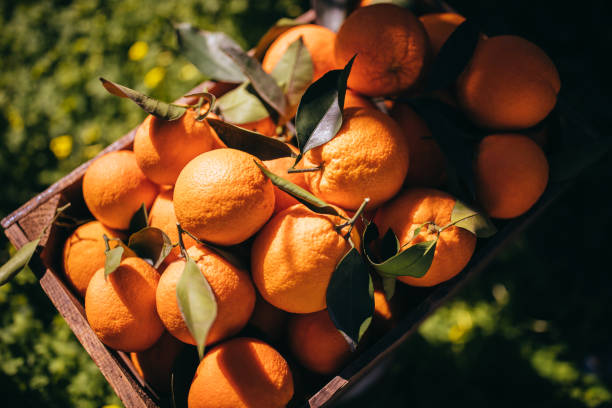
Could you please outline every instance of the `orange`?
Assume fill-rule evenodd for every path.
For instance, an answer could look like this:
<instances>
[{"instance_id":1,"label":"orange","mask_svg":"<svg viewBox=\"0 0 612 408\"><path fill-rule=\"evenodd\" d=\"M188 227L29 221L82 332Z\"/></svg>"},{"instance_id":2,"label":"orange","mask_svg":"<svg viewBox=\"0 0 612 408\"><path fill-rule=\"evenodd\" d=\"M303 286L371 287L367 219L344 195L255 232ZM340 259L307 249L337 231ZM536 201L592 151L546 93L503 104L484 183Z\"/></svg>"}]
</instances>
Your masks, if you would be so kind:
<instances>
[{"instance_id":1,"label":"orange","mask_svg":"<svg viewBox=\"0 0 612 408\"><path fill-rule=\"evenodd\" d=\"M397 94L410 88L422 77L428 55L428 40L427 35L420 21L407 9L391 4L377 4L359 8L349 15L340 28L336 37L335 50L336 65L343 66L357 53L348 81L348 86L355 91L370 96L381 96Z\"/></svg>"},{"instance_id":2,"label":"orange","mask_svg":"<svg viewBox=\"0 0 612 408\"><path fill-rule=\"evenodd\" d=\"M209 151L197 157L187 164L178 177L174 192L174 206L177 218L183 228L203 240L222 245L233 245L244 241L258 231L273 213L275 200L273 186L271 182L255 163L256 158L250 154L237 150L225 148Z\"/></svg>"},{"instance_id":3,"label":"orange","mask_svg":"<svg viewBox=\"0 0 612 408\"><path fill-rule=\"evenodd\" d=\"M376 109L376 107L370 100L354 91L347 89L346 91L344 105L345 109L350 107L361 108L365 108Z\"/></svg>"},{"instance_id":4,"label":"orange","mask_svg":"<svg viewBox=\"0 0 612 408\"><path fill-rule=\"evenodd\" d=\"M129 352L143 351L153 346L163 332L163 325L156 312L155 295L159 279L159 273L145 261L137 257L129 257L122 260L118 268L106 280L103 268L99 269L93 276L88 286L85 298L85 310L88 322L93 330L104 344L114 349Z\"/></svg>"},{"instance_id":5,"label":"orange","mask_svg":"<svg viewBox=\"0 0 612 408\"><path fill-rule=\"evenodd\" d=\"M492 37L479 43L470 62L458 79L456 88L458 103L475 124L484 128L502 130L524 129L533 126L543 120L555 106L560 87L559 75L554 64L542 49L527 40L517 36L507 36Z\"/></svg>"},{"instance_id":6,"label":"orange","mask_svg":"<svg viewBox=\"0 0 612 408\"><path fill-rule=\"evenodd\" d=\"M215 147L217 137L207 121L196 121L197 113L189 108L181 118L173 121L168 121L149 115L138 128L134 137L134 144L133 149L138 165L146 176L151 180L160 185L173 185L180 172L187 163L200 154L210 150Z\"/></svg>"},{"instance_id":7,"label":"orange","mask_svg":"<svg viewBox=\"0 0 612 408\"><path fill-rule=\"evenodd\" d=\"M212 344L235 334L245 326L251 315L255 301L255 292L248 274L244 271L236 267L214 252L201 245L195 245L187 250L188 254L197 264L211 287L217 302L217 317L208 334L206 344ZM195 345L195 342L185 323L179 308L176 293L176 287L185 267L185 262L182 258L169 265L164 271L157 289L156 298L157 311L167 330L174 336L183 342Z\"/></svg>"},{"instance_id":8,"label":"orange","mask_svg":"<svg viewBox=\"0 0 612 408\"><path fill-rule=\"evenodd\" d=\"M289 315L285 312L273 306L267 302L257 293L255 305L249 324L257 328L258 329L271 339L276 340L280 339L284 331L286 322Z\"/></svg>"},{"instance_id":9,"label":"orange","mask_svg":"<svg viewBox=\"0 0 612 408\"><path fill-rule=\"evenodd\" d=\"M140 352L130 353L130 357L136 371L144 380L158 392L169 392L171 383L171 372L173 365L184 345L167 332L163 332L158 341L150 348Z\"/></svg>"},{"instance_id":10,"label":"orange","mask_svg":"<svg viewBox=\"0 0 612 408\"><path fill-rule=\"evenodd\" d=\"M189 391L188 402L189 408L284 408L291 399L294 391L292 374L286 360L273 348L262 341L250 338L235 338L219 345L208 352L202 360L199 365Z\"/></svg>"},{"instance_id":11,"label":"orange","mask_svg":"<svg viewBox=\"0 0 612 408\"><path fill-rule=\"evenodd\" d=\"M251 131L257 132L264 135L269 137L273 137L277 136L276 130L277 128L276 124L269 116L262 119L252 122L236 125L238 126Z\"/></svg>"},{"instance_id":12,"label":"orange","mask_svg":"<svg viewBox=\"0 0 612 408\"><path fill-rule=\"evenodd\" d=\"M348 230L344 229L341 234L334 228L344 221L336 216L317 214L300 204L288 208L274 216L257 235L252 247L251 269L254 282L263 298L275 307L293 313L312 313L326 308L326 292L329 281L338 263L351 247L348 241L341 236ZM355 245L359 248L359 235L354 228L352 235Z\"/></svg>"},{"instance_id":13,"label":"orange","mask_svg":"<svg viewBox=\"0 0 612 408\"><path fill-rule=\"evenodd\" d=\"M377 211L374 221L383 236L389 228L393 229L402 246L414 244L435 239L435 234L431 226L443 227L450 223L452 211L456 202L455 198L444 192L432 189L420 188L405 191ZM450 279L459 273L469 261L474 251L476 243L476 236L465 229L455 226L451 226L440 233L435 250L432 264L426 274L419 278L407 276L400 276L398 280L413 286L433 286ZM416 239L412 239L414 230L426 222L433 223L423 227Z\"/></svg>"},{"instance_id":14,"label":"orange","mask_svg":"<svg viewBox=\"0 0 612 408\"><path fill-rule=\"evenodd\" d=\"M549 167L545 154L539 146L530 138L522 135L514 134L498 134L485 137L479 145L475 163L475 169L477 192L478 199L485 210L492 218L514 218L524 213L532 207L544 192L548 183Z\"/></svg>"},{"instance_id":15,"label":"orange","mask_svg":"<svg viewBox=\"0 0 612 408\"><path fill-rule=\"evenodd\" d=\"M336 68L334 57L334 42L336 38L336 34L327 28L322 26L310 24L296 26L286 31L277 38L270 46L266 52L263 59L262 64L263 69L268 73L272 72L275 67L291 44L301 37L304 45L310 54L313 66L313 81L317 80L327 72Z\"/></svg>"},{"instance_id":16,"label":"orange","mask_svg":"<svg viewBox=\"0 0 612 408\"><path fill-rule=\"evenodd\" d=\"M315 168L321 166L320 170L304 173L305 179L310 191L323 200L349 210L356 210L367 196L371 199L367 209L375 208L395 195L401 187L407 174L409 162L409 149L406 138L396 122L387 115L377 110L350 108L345 110L342 127L331 141L307 152L304 156L302 164L303 168Z\"/></svg>"},{"instance_id":17,"label":"orange","mask_svg":"<svg viewBox=\"0 0 612 408\"><path fill-rule=\"evenodd\" d=\"M161 191L156 198L149 212L149 226L158 228L167 234L172 243L177 243L179 239L178 235L177 222L173 202L173 189L166 188ZM163 262L169 264L180 257L180 249L177 245ZM185 247L188 248L196 244L196 241L184 233L183 238Z\"/></svg>"},{"instance_id":18,"label":"orange","mask_svg":"<svg viewBox=\"0 0 612 408\"><path fill-rule=\"evenodd\" d=\"M130 151L123 150L108 153L96 159L87 169L83 178L82 189L85 203L95 218L110 228L121 230L127 230L132 217L143 203L149 208L157 193L157 186L148 180L137 164L134 153Z\"/></svg>"},{"instance_id":19,"label":"orange","mask_svg":"<svg viewBox=\"0 0 612 408\"><path fill-rule=\"evenodd\" d=\"M422 15L419 18L425 29L429 38L433 55L436 56L439 52L441 48L458 26L462 24L466 19L462 16L456 13L448 12L442 13L434 13Z\"/></svg>"},{"instance_id":20,"label":"orange","mask_svg":"<svg viewBox=\"0 0 612 408\"><path fill-rule=\"evenodd\" d=\"M308 189L304 177L304 173L288 173L287 170L291 168L295 162L295 158L286 157L264 161L264 163L271 172L305 189ZM298 203L298 201L290 195L279 189L278 187L274 186L275 202L274 214L275 214L293 205ZM292 145L288 145L297 153L300 152Z\"/></svg>"},{"instance_id":21,"label":"orange","mask_svg":"<svg viewBox=\"0 0 612 408\"><path fill-rule=\"evenodd\" d=\"M396 103L390 114L402 130L409 144L409 160L410 164L404 184L408 186L439 186L445 183L446 177L446 159L426 124L407 104Z\"/></svg>"},{"instance_id":22,"label":"orange","mask_svg":"<svg viewBox=\"0 0 612 408\"><path fill-rule=\"evenodd\" d=\"M315 313L292 316L289 326L289 341L292 353L302 365L311 371L321 374L332 374L338 372L351 356L351 352L348 343L334 325L326 309Z\"/></svg>"},{"instance_id":23,"label":"orange","mask_svg":"<svg viewBox=\"0 0 612 408\"><path fill-rule=\"evenodd\" d=\"M92 221L78 227L65 242L63 250L63 267L68 281L71 285L80 295L84 297L90 280L94 273L99 269L104 267L105 261L105 252L106 248L103 236L104 233L110 238L125 238L124 234L120 232L112 230L106 227L98 221ZM117 247L117 242L111 240L108 245L112 248Z\"/></svg>"}]
</instances>

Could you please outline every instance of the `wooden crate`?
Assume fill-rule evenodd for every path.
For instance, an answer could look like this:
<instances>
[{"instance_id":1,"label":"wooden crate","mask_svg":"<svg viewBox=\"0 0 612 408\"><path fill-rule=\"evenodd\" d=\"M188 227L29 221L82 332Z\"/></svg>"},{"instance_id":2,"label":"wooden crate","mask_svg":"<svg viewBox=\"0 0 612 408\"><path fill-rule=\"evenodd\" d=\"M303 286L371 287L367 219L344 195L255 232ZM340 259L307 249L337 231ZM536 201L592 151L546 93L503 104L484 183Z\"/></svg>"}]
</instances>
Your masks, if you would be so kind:
<instances>
[{"instance_id":1,"label":"wooden crate","mask_svg":"<svg viewBox=\"0 0 612 408\"><path fill-rule=\"evenodd\" d=\"M523 230L568 187L568 183L551 183L540 200L527 214L508 222L498 223L499 231L494 237L479 241L477 248L469 264L457 277L434 288L409 288L416 305L401 319L398 325L367 349L363 351L338 374L332 377L318 377L301 387L290 406L318 408L330 406L394 352L434 310L455 295L466 282L484 269L508 243ZM127 408L155 408L165 406L159 396L138 376L127 354L107 348L97 337L87 322L83 304L63 281L61 262L62 246L70 231L54 225L43 237L38 251L39 257L33 257L32 269L39 279L40 285ZM18 248L37 237L53 217L57 208L68 202L72 204L68 214L78 217L90 216L82 198L81 187L84 172L95 158L80 166L56 183L26 203L1 221L5 234L13 245ZM135 129L102 151L98 157L108 152L131 148ZM210 92L220 95L232 88L224 84L216 84L208 82L195 88L190 94L206 87ZM420 7L429 10L451 10L441 2L424 0L418 3ZM299 18L304 22L312 22L316 14L311 10Z\"/></svg>"}]
</instances>

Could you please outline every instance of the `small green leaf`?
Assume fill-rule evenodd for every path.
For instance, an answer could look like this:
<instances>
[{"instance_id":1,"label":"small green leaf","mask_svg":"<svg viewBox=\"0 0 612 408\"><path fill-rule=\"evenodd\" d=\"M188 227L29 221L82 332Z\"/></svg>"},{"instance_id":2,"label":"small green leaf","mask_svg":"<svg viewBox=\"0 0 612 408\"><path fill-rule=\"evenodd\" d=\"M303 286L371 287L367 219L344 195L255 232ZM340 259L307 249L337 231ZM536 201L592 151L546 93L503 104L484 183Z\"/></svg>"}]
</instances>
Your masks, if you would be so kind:
<instances>
[{"instance_id":1,"label":"small green leaf","mask_svg":"<svg viewBox=\"0 0 612 408\"><path fill-rule=\"evenodd\" d=\"M149 226L148 221L148 214L147 209L144 203L142 203L138 210L135 212L130 221L130 224L128 230L130 235L131 235Z\"/></svg>"},{"instance_id":2,"label":"small green leaf","mask_svg":"<svg viewBox=\"0 0 612 408\"><path fill-rule=\"evenodd\" d=\"M162 102L152 98L137 91L107 80L101 77L100 80L105 89L110 93L116 96L130 99L143 109L144 111L161 119L169 121L177 120L183 116L187 109L186 107L180 106L174 104Z\"/></svg>"},{"instance_id":3,"label":"small green leaf","mask_svg":"<svg viewBox=\"0 0 612 408\"><path fill-rule=\"evenodd\" d=\"M310 53L303 43L302 36L290 45L274 68L271 74L285 94L290 105L293 106L297 105L308 86L312 82L314 69Z\"/></svg>"},{"instance_id":4,"label":"small green leaf","mask_svg":"<svg viewBox=\"0 0 612 408\"><path fill-rule=\"evenodd\" d=\"M296 136L301 155L297 158L296 163L300 160L302 155L314 148L324 144L333 139L341 127L343 119L343 108L347 81L355 55L342 70L333 70L328 72L308 87L299 104L296 116Z\"/></svg>"},{"instance_id":5,"label":"small green leaf","mask_svg":"<svg viewBox=\"0 0 612 408\"><path fill-rule=\"evenodd\" d=\"M226 82L235 83L242 83L247 79L235 62L220 49L224 46L231 46L240 47L230 37L221 32L211 32L198 29L187 23L179 23L174 25L180 51L186 58L198 68L201 73L210 79Z\"/></svg>"},{"instance_id":6,"label":"small green leaf","mask_svg":"<svg viewBox=\"0 0 612 408\"><path fill-rule=\"evenodd\" d=\"M391 300L393 297L396 289L397 279L396 277L388 277L382 276L381 279L384 293L387 300Z\"/></svg>"},{"instance_id":7,"label":"small green leaf","mask_svg":"<svg viewBox=\"0 0 612 408\"><path fill-rule=\"evenodd\" d=\"M185 95L184 98L191 98L198 97L198 103L194 107L197 114L196 120L200 121L204 120L213 109L215 105L216 100L216 96L210 93L206 92L197 92L199 93L189 94ZM207 102L207 109L203 112L201 111L201 107Z\"/></svg>"},{"instance_id":8,"label":"small green leaf","mask_svg":"<svg viewBox=\"0 0 612 408\"><path fill-rule=\"evenodd\" d=\"M326 293L327 308L331 319L338 330L343 334L353 351L370 325L374 309L373 285L368 267L357 249L352 247L340 261L331 277Z\"/></svg>"},{"instance_id":9,"label":"small green leaf","mask_svg":"<svg viewBox=\"0 0 612 408\"><path fill-rule=\"evenodd\" d=\"M216 109L221 117L226 121L237 124L244 124L258 121L271 115L270 114L261 100L253 93L248 89L251 89L250 83L246 82L236 88L226 93L217 100Z\"/></svg>"},{"instance_id":10,"label":"small green leaf","mask_svg":"<svg viewBox=\"0 0 612 408\"><path fill-rule=\"evenodd\" d=\"M156 270L173 249L173 245L168 235L158 228L154 227L145 227L129 237L128 247L134 251L140 258L149 259L153 262L153 266Z\"/></svg>"},{"instance_id":11,"label":"small green leaf","mask_svg":"<svg viewBox=\"0 0 612 408\"><path fill-rule=\"evenodd\" d=\"M282 34L288 30L296 26L301 25L301 23L299 23L294 20L287 18L282 18L276 22L274 26L273 26L262 36L254 50L254 56L257 60L261 61L270 45Z\"/></svg>"},{"instance_id":12,"label":"small green leaf","mask_svg":"<svg viewBox=\"0 0 612 408\"><path fill-rule=\"evenodd\" d=\"M200 360L203 357L206 340L209 331L217 316L217 305L215 297L209 284L196 263L191 259L187 259L184 270L177 284L176 292L179 308L189 330L196 342Z\"/></svg>"},{"instance_id":13,"label":"small green leaf","mask_svg":"<svg viewBox=\"0 0 612 408\"><path fill-rule=\"evenodd\" d=\"M363 247L366 258L372 267L384 277L410 276L418 278L424 276L427 272L433 261L437 240L427 241L418 243L411 246L389 258L381 262L376 262L374 257L369 252L369 245L373 242L378 239L379 235L378 229L374 223L369 223L366 228L363 235Z\"/></svg>"},{"instance_id":14,"label":"small green leaf","mask_svg":"<svg viewBox=\"0 0 612 408\"><path fill-rule=\"evenodd\" d=\"M446 158L449 178L449 188L454 195L470 202L475 200L475 184L473 163L477 145L482 135L467 120L460 111L441 101L430 98L418 98L407 101L425 122Z\"/></svg>"},{"instance_id":15,"label":"small green leaf","mask_svg":"<svg viewBox=\"0 0 612 408\"><path fill-rule=\"evenodd\" d=\"M441 48L431 67L425 86L426 92L430 92L448 88L455 82L457 78L463 71L471 59L481 36L480 31L470 20L466 20L456 28Z\"/></svg>"},{"instance_id":16,"label":"small green leaf","mask_svg":"<svg viewBox=\"0 0 612 408\"><path fill-rule=\"evenodd\" d=\"M250 56L237 45L225 44L221 46L221 50L233 60L236 65L240 67L245 76L247 77L260 98L280 114L280 116L284 116L287 108L285 95L274 79L267 73L263 69L258 61L254 58Z\"/></svg>"},{"instance_id":17,"label":"small green leaf","mask_svg":"<svg viewBox=\"0 0 612 408\"><path fill-rule=\"evenodd\" d=\"M477 211L469 207L459 200L457 200L451 214L451 220L450 224L467 230L471 232L480 238L487 238L492 236L498 231L488 216L483 212Z\"/></svg>"},{"instance_id":18,"label":"small green leaf","mask_svg":"<svg viewBox=\"0 0 612 408\"><path fill-rule=\"evenodd\" d=\"M313 195L308 191L285 179L269 171L266 167L255 161L257 165L272 182L276 186L293 197L298 201L313 211L320 214L327 214L342 217L335 208Z\"/></svg>"},{"instance_id":19,"label":"small green leaf","mask_svg":"<svg viewBox=\"0 0 612 408\"><path fill-rule=\"evenodd\" d=\"M122 245L118 245L118 246L112 249L105 251L105 279L116 270L119 266L123 257L124 249Z\"/></svg>"},{"instance_id":20,"label":"small green leaf","mask_svg":"<svg viewBox=\"0 0 612 408\"><path fill-rule=\"evenodd\" d=\"M262 160L271 160L284 157L295 157L295 154L287 144L275 139L259 134L217 119L209 118L208 121L219 137L227 147L239 150L244 151Z\"/></svg>"},{"instance_id":21,"label":"small green leaf","mask_svg":"<svg viewBox=\"0 0 612 408\"><path fill-rule=\"evenodd\" d=\"M1 286L9 282L19 273L27 267L40 242L40 238L27 243L20 248L4 265L0 266L0 286Z\"/></svg>"}]
</instances>

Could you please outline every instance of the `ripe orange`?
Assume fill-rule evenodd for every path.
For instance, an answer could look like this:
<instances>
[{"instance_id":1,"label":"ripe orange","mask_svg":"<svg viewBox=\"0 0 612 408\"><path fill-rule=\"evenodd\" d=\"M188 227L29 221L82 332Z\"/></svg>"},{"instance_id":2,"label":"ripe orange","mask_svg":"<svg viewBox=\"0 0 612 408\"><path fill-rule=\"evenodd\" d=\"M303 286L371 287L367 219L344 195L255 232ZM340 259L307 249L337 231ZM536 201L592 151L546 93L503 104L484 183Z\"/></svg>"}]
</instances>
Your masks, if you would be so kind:
<instances>
[{"instance_id":1,"label":"ripe orange","mask_svg":"<svg viewBox=\"0 0 612 408\"><path fill-rule=\"evenodd\" d=\"M405 191L379 209L374 220L381 234L385 234L389 228L393 229L402 246L414 244L435 239L435 233L428 225L423 227L420 233L416 238L412 239L414 230L424 223L429 222L438 227L443 227L450 223L452 211L456 202L455 198L444 192L432 189L420 188ZM401 276L398 280L413 286L433 286L450 279L459 273L469 261L474 251L476 243L476 238L474 234L456 226L451 226L440 233L432 264L426 274L419 278L407 276Z\"/></svg>"},{"instance_id":2,"label":"ripe orange","mask_svg":"<svg viewBox=\"0 0 612 408\"><path fill-rule=\"evenodd\" d=\"M273 213L275 200L273 185L255 163L256 158L250 154L237 150L225 148L209 151L193 159L181 172L177 180L174 192L174 205L176 216L183 228L203 240L222 245L233 245L244 241L257 232Z\"/></svg>"},{"instance_id":3,"label":"ripe orange","mask_svg":"<svg viewBox=\"0 0 612 408\"><path fill-rule=\"evenodd\" d=\"M276 340L280 339L282 337L289 314L273 306L267 302L257 293L255 305L249 324L257 328L271 339Z\"/></svg>"},{"instance_id":4,"label":"ripe orange","mask_svg":"<svg viewBox=\"0 0 612 408\"><path fill-rule=\"evenodd\" d=\"M165 331L158 340L151 348L140 352L130 353L131 360L138 374L151 386L158 392L169 392L171 383L171 371L175 361L183 347L182 343Z\"/></svg>"},{"instance_id":5,"label":"ripe orange","mask_svg":"<svg viewBox=\"0 0 612 408\"><path fill-rule=\"evenodd\" d=\"M249 130L260 133L266 136L273 137L277 136L276 131L277 127L275 122L268 116L262 119L252 122L236 125Z\"/></svg>"},{"instance_id":6,"label":"ripe orange","mask_svg":"<svg viewBox=\"0 0 612 408\"><path fill-rule=\"evenodd\" d=\"M272 72L274 68L290 45L301 37L306 48L310 53L313 65L313 81L317 80L327 72L336 68L334 57L334 42L336 38L336 34L327 28L322 26L310 24L296 26L286 31L277 38L270 46L266 52L262 62L263 69L268 73Z\"/></svg>"},{"instance_id":7,"label":"ripe orange","mask_svg":"<svg viewBox=\"0 0 612 408\"><path fill-rule=\"evenodd\" d=\"M88 321L93 330L104 344L114 349L129 352L143 351L151 347L159 338L163 331L163 326L156 312L155 299L155 294L159 279L159 273L145 261L137 257L129 257L122 260L118 268L106 280L103 268L99 269L93 276L89 284L85 298L85 310Z\"/></svg>"},{"instance_id":8,"label":"ripe orange","mask_svg":"<svg viewBox=\"0 0 612 408\"><path fill-rule=\"evenodd\" d=\"M408 171L404 184L408 186L439 186L445 183L446 177L446 159L426 124L407 104L396 103L390 114L393 119L397 122L403 133L408 141L410 162Z\"/></svg>"},{"instance_id":9,"label":"ripe orange","mask_svg":"<svg viewBox=\"0 0 612 408\"><path fill-rule=\"evenodd\" d=\"M321 374L329 374L336 373L347 361L352 356L348 343L334 325L326 309L315 313L292 316L289 325L289 341L292 352L302 365L312 371Z\"/></svg>"},{"instance_id":10,"label":"ripe orange","mask_svg":"<svg viewBox=\"0 0 612 408\"><path fill-rule=\"evenodd\" d=\"M392 4L377 4L356 9L343 23L336 37L335 50L336 65L343 66L357 53L348 81L348 87L360 93L371 96L381 96L397 94L410 88L422 77L428 54L428 37L420 21L407 9Z\"/></svg>"},{"instance_id":11,"label":"ripe orange","mask_svg":"<svg viewBox=\"0 0 612 408\"><path fill-rule=\"evenodd\" d=\"M197 264L209 283L215 296L218 308L217 317L209 332L206 344L212 344L235 334L245 326L251 315L255 301L255 291L247 273L231 264L219 255L200 245L195 245L187 250L188 254ZM186 343L195 345L195 342L185 323L179 308L176 293L176 287L185 267L185 262L182 258L169 265L164 271L157 288L156 299L157 311L165 327L173 336Z\"/></svg>"},{"instance_id":12,"label":"ripe orange","mask_svg":"<svg viewBox=\"0 0 612 408\"><path fill-rule=\"evenodd\" d=\"M146 176L151 180L160 185L174 185L175 181L183 167L191 160L197 156L215 147L217 137L207 121L196 121L197 113L189 108L181 118L174 121L168 121L149 115L138 128L134 137L134 144L133 149L138 165Z\"/></svg>"},{"instance_id":13,"label":"ripe orange","mask_svg":"<svg viewBox=\"0 0 612 408\"><path fill-rule=\"evenodd\" d=\"M173 243L177 243L179 238L178 236L177 221L174 209L173 200L173 189L166 188L161 190L154 202L149 213L149 225L160 229L165 232ZM177 245L172 251L164 260L164 264L168 264L179 258L180 254L180 249ZM196 241L184 233L183 238L185 247L188 248L196 244Z\"/></svg>"},{"instance_id":14,"label":"ripe orange","mask_svg":"<svg viewBox=\"0 0 612 408\"><path fill-rule=\"evenodd\" d=\"M348 210L356 210L367 196L371 199L368 209L375 208L395 195L401 187L407 174L409 162L409 147L406 139L396 122L387 115L377 110L350 108L345 110L343 124L336 136L329 142L307 152L304 156L302 164L303 168L315 168L321 166L320 170L304 173L305 179L310 191L324 200Z\"/></svg>"},{"instance_id":15,"label":"ripe orange","mask_svg":"<svg viewBox=\"0 0 612 408\"><path fill-rule=\"evenodd\" d=\"M475 163L477 195L481 204L490 216L496 218L514 218L524 213L531 208L544 192L548 182L549 166L545 155L541 148L531 139L525 136L517 134L498 134L485 137L479 145Z\"/></svg>"},{"instance_id":16,"label":"ripe orange","mask_svg":"<svg viewBox=\"0 0 612 408\"><path fill-rule=\"evenodd\" d=\"M68 281L71 285L80 295L84 297L90 280L94 273L99 269L104 267L105 261L105 243L103 239L103 234L105 234L110 238L125 238L124 234L106 227L98 221L92 221L78 227L70 236L66 241L63 248L63 267ZM109 244L112 249L117 246L117 242L111 240Z\"/></svg>"},{"instance_id":17,"label":"ripe orange","mask_svg":"<svg viewBox=\"0 0 612 408\"><path fill-rule=\"evenodd\" d=\"M273 173L292 182L293 183L305 189L308 189L304 177L304 173L288 173L287 170L291 168L295 161L295 159L290 157L284 157L276 159L264 161L264 163L269 170ZM274 186L275 202L274 212L275 214L289 207L298 203L298 201L290 195L279 189L278 187ZM292 145L288 145L297 153L300 152Z\"/></svg>"},{"instance_id":18,"label":"ripe orange","mask_svg":"<svg viewBox=\"0 0 612 408\"><path fill-rule=\"evenodd\" d=\"M84 173L82 188L85 203L95 218L110 228L124 230L128 228L132 217L143 203L149 208L157 193L157 186L147 179L137 164L134 153L130 151L123 150L105 154L94 161Z\"/></svg>"},{"instance_id":19,"label":"ripe orange","mask_svg":"<svg viewBox=\"0 0 612 408\"><path fill-rule=\"evenodd\" d=\"M433 55L436 56L439 52L441 48L458 26L462 24L466 19L462 16L456 13L448 12L442 13L433 13L422 15L419 18L425 29L429 38Z\"/></svg>"},{"instance_id":20,"label":"ripe orange","mask_svg":"<svg viewBox=\"0 0 612 408\"><path fill-rule=\"evenodd\" d=\"M201 361L189 390L188 403L189 408L284 408L293 396L293 379L289 366L284 358L274 349L262 341L250 338L236 338L223 343L210 350Z\"/></svg>"},{"instance_id":21,"label":"ripe orange","mask_svg":"<svg viewBox=\"0 0 612 408\"><path fill-rule=\"evenodd\" d=\"M326 308L326 292L329 281L337 264L350 248L350 244L342 236L346 229L341 233L334 228L344 221L339 217L314 213L303 205L299 204L288 208L274 216L257 235L252 247L251 268L254 282L263 298L273 306L292 313L312 313ZM359 234L353 229L352 237L357 247L359 247Z\"/></svg>"},{"instance_id":22,"label":"ripe orange","mask_svg":"<svg viewBox=\"0 0 612 408\"><path fill-rule=\"evenodd\" d=\"M347 88L345 96L344 107L345 109L350 107L359 108L365 108L376 109L376 107L370 100L356 92Z\"/></svg>"},{"instance_id":23,"label":"ripe orange","mask_svg":"<svg viewBox=\"0 0 612 408\"><path fill-rule=\"evenodd\" d=\"M479 42L471 61L458 79L456 89L459 104L475 124L488 129L508 130L528 128L535 125L546 117L555 106L560 87L559 75L554 64L542 49L525 39L515 36L496 36Z\"/></svg>"}]
</instances>

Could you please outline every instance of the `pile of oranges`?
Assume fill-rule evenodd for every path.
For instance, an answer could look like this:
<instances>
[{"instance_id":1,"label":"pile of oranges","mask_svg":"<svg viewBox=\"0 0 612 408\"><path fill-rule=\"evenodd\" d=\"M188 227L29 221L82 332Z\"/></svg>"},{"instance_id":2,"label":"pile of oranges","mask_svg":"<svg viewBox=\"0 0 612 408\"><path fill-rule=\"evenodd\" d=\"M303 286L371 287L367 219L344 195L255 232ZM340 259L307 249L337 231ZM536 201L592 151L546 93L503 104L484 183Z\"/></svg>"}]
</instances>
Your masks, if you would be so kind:
<instances>
[{"instance_id":1,"label":"pile of oranges","mask_svg":"<svg viewBox=\"0 0 612 408\"><path fill-rule=\"evenodd\" d=\"M184 346L196 344L177 300L177 285L188 259L194 261L209 284L217 304L217 315L205 341L208 347L190 386L188 407L284 407L295 392L291 367L299 366L320 374L337 373L351 357L351 349L326 312L326 290L335 268L353 244L361 251L361 226L345 223L368 197L365 215L382 233L392 228L401 248L438 238L431 265L423 277L400 276L399 281L412 286L433 286L453 278L467 265L476 247L476 234L457 225L449 225L457 199L443 189L451 175L446 159L426 122L400 97L419 94L441 47L465 18L451 13L416 16L406 9L385 3L355 9L336 33L316 25L298 25L285 31L269 46L262 61L263 70L271 72L291 43L300 37L312 58L314 82L330 70L341 69L357 54L349 77L342 124L334 139L305 153L296 167L304 172L288 172L296 159L289 158L261 161L249 153L227 147L210 125L191 108L178 120L168 121L149 115L135 133L133 149L108 153L96 159L85 172L82 189L84 200L95 220L78 227L64 244L63 265L67 280L84 301L88 321L102 342L113 349L129 352L138 371L160 392L168 391L171 367ZM451 88L433 95L462 112L474 126L489 134L480 140L472 157L477 206L494 219L510 219L527 212L537 201L547 186L549 169L545 153L526 131L544 120L555 105L560 86L557 70L547 55L537 45L517 36L481 36L470 61ZM149 226L161 229L176 245L158 268L126 248L117 270L105 277L105 251L126 241L131 219L143 204L149 211ZM258 166L263 166L335 207L339 216L315 212L287 193L278 189ZM374 295L375 311L370 331L388 329L397 317L395 308L378 288ZM249 254L250 264L240 266L213 249L217 246ZM292 364L264 340L239 335L248 326L256 328L262 339L286 346L284 353ZM262 123L244 125L274 137L277 124L267 117ZM190 234L179 237L177 223Z\"/></svg>"}]
</instances>

